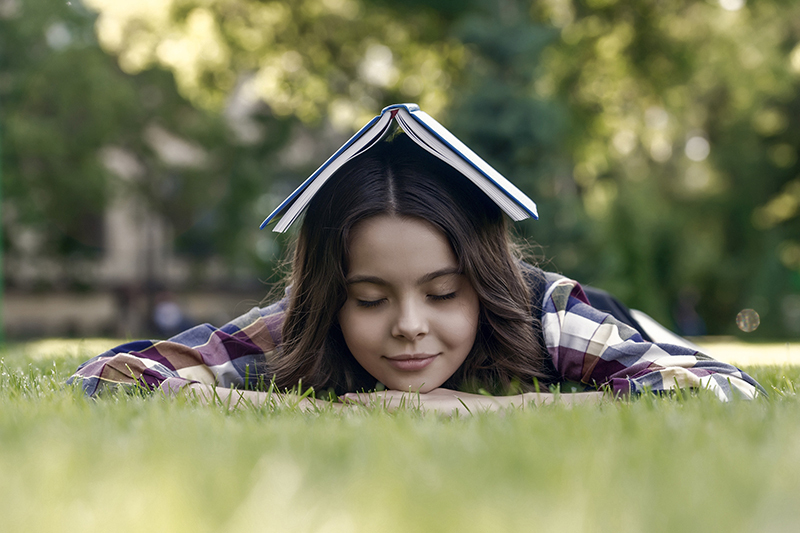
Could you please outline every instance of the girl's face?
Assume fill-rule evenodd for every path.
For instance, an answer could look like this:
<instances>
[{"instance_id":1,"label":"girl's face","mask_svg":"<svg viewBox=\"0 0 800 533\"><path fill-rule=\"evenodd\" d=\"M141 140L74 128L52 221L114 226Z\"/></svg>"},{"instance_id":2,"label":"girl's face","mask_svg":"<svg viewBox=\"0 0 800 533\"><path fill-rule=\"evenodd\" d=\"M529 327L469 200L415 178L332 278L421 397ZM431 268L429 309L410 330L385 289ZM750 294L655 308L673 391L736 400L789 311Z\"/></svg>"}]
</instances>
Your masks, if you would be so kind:
<instances>
[{"instance_id":1,"label":"girl's face","mask_svg":"<svg viewBox=\"0 0 800 533\"><path fill-rule=\"evenodd\" d=\"M386 387L394 390L428 392L441 386L464 362L475 341L479 318L479 301L475 290L459 270L456 258L445 236L424 220L382 215L362 221L353 230L350 245L350 263L347 275L347 299L339 313L339 320L347 346L359 364Z\"/></svg>"}]
</instances>

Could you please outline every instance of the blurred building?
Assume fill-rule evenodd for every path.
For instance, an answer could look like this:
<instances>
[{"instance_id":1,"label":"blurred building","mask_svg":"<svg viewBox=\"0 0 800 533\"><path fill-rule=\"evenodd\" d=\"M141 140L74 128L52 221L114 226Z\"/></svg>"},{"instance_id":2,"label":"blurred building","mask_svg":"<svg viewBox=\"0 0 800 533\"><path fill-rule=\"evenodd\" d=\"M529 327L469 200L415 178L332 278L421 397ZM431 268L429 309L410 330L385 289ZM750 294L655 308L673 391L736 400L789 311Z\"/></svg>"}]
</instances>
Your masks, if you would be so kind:
<instances>
[{"instance_id":1,"label":"blurred building","mask_svg":"<svg viewBox=\"0 0 800 533\"><path fill-rule=\"evenodd\" d=\"M143 336L166 337L175 332L173 327L164 327L164 305L168 303L172 314L180 313L179 327L208 322L220 325L258 304L269 290L253 275L238 280L220 258L195 258L178 256L174 248L174 233L168 220L151 209L144 200L127 186L141 177L144 171L132 154L119 147L105 147L100 154L104 166L119 178L115 194L102 217L93 221L87 233L94 235L96 254L72 256L53 252L52 247L34 227L4 223L9 241L3 262L6 289L3 304L5 332L8 338L32 338L48 336L108 336L137 338ZM162 130L153 127L148 133L161 158L176 166L202 164L205 155L192 146ZM4 213L4 219L13 220L13 213Z\"/></svg>"}]
</instances>

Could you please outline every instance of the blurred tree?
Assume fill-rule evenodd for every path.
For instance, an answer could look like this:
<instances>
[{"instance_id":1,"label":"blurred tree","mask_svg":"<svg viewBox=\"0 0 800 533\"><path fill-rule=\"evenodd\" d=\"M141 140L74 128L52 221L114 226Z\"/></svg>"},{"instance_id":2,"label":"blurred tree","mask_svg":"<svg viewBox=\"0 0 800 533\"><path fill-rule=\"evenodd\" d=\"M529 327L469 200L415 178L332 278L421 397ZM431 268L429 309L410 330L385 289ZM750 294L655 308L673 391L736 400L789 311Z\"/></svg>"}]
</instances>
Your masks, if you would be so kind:
<instances>
[{"instance_id":1,"label":"blurred tree","mask_svg":"<svg viewBox=\"0 0 800 533\"><path fill-rule=\"evenodd\" d=\"M104 49L118 55L120 65L125 72L136 73L155 65L172 70L181 93L202 108L220 110L236 87L268 103L272 112L279 116L296 116L305 122L316 123L325 115L336 125L346 129L358 127L371 118L382 101L413 98L433 114L439 112L448 100L450 88L449 73L463 61L463 49L458 41L443 38L436 19L422 14L399 17L385 5L355 0L296 0L291 2L242 0L166 0L155 2L122 2L115 0L86 0L88 5L100 12L96 30Z\"/></svg>"},{"instance_id":2,"label":"blurred tree","mask_svg":"<svg viewBox=\"0 0 800 533\"><path fill-rule=\"evenodd\" d=\"M294 120L274 118L264 106L252 106L242 120L196 108L178 94L171 72L155 68L134 76L122 72L115 61L100 49L93 30L96 14L83 8L80 3L51 0L0 0L0 94L4 127L3 176L3 228L6 246L73 260L72 276L65 283L97 282L79 259L99 256L104 240L102 219L116 199L135 195L152 212L167 219L177 239L178 252L200 259L218 250L239 265L268 266L272 257L257 258L252 244L260 214L241 210L241 204L250 205L270 188L263 169L277 164L276 149L286 144Z\"/></svg>"},{"instance_id":3,"label":"blurred tree","mask_svg":"<svg viewBox=\"0 0 800 533\"><path fill-rule=\"evenodd\" d=\"M565 101L575 121L569 133L574 179L580 189L586 213L594 220L583 244L582 264L563 265L565 269L612 289L631 303L666 319L679 294L698 293L698 308L714 333L736 331L734 318L740 309L751 307L763 315L761 333L774 335L800 325L784 309L798 291L799 262L794 248L798 231L797 209L782 209L786 195L797 197L789 182L798 175L797 152L800 117L797 112L800 65L800 5L779 0L746 4L744 0L722 0L716 2L632 0L588 0L581 2L551 0L531 5L533 18L561 28L561 39L548 50L533 88L537 96Z\"/></svg>"}]
</instances>

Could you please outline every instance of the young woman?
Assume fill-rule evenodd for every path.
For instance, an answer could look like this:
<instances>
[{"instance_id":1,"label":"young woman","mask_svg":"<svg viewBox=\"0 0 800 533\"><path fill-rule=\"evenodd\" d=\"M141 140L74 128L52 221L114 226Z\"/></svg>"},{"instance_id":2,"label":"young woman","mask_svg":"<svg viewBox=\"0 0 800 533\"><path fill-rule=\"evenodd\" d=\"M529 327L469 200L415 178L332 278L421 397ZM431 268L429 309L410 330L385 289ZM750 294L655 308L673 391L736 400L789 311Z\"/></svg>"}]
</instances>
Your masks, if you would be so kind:
<instances>
[{"instance_id":1,"label":"young woman","mask_svg":"<svg viewBox=\"0 0 800 533\"><path fill-rule=\"evenodd\" d=\"M762 391L756 381L739 370L683 346L646 342L622 310L618 318L592 307L578 282L542 271L523 262L509 238L501 208L455 170L419 147L404 135L380 143L344 165L313 198L304 219L295 250L286 298L268 307L254 309L219 329L203 324L163 342L143 341L123 344L83 364L71 379L80 379L87 394L94 395L107 384L136 383L172 392L187 388L209 398L216 393L225 399L232 394L258 403L266 393L247 390L274 379L277 390L313 388L317 395L330 391L350 402L371 402L398 405L403 396L425 408L448 412L457 409L485 409L553 400L548 387L569 382L595 391L560 396L565 401L594 401L599 398L683 388L709 389L724 401L738 396L750 399Z\"/></svg>"}]
</instances>

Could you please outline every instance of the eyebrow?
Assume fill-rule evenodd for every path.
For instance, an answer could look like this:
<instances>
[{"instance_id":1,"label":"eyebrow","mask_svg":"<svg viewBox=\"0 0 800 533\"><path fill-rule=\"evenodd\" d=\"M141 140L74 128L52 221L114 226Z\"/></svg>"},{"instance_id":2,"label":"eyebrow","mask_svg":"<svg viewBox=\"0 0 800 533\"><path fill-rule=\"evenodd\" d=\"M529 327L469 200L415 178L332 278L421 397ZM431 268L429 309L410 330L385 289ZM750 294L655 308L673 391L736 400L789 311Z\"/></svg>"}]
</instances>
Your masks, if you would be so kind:
<instances>
[{"instance_id":1,"label":"eyebrow","mask_svg":"<svg viewBox=\"0 0 800 533\"><path fill-rule=\"evenodd\" d=\"M417 280L416 284L420 285L440 277L450 275L458 275L462 274L461 270L457 267L447 267L424 275ZM348 285L359 283L369 283L377 285L389 285L388 281L376 276L362 275L358 275L347 279L346 281Z\"/></svg>"}]
</instances>

